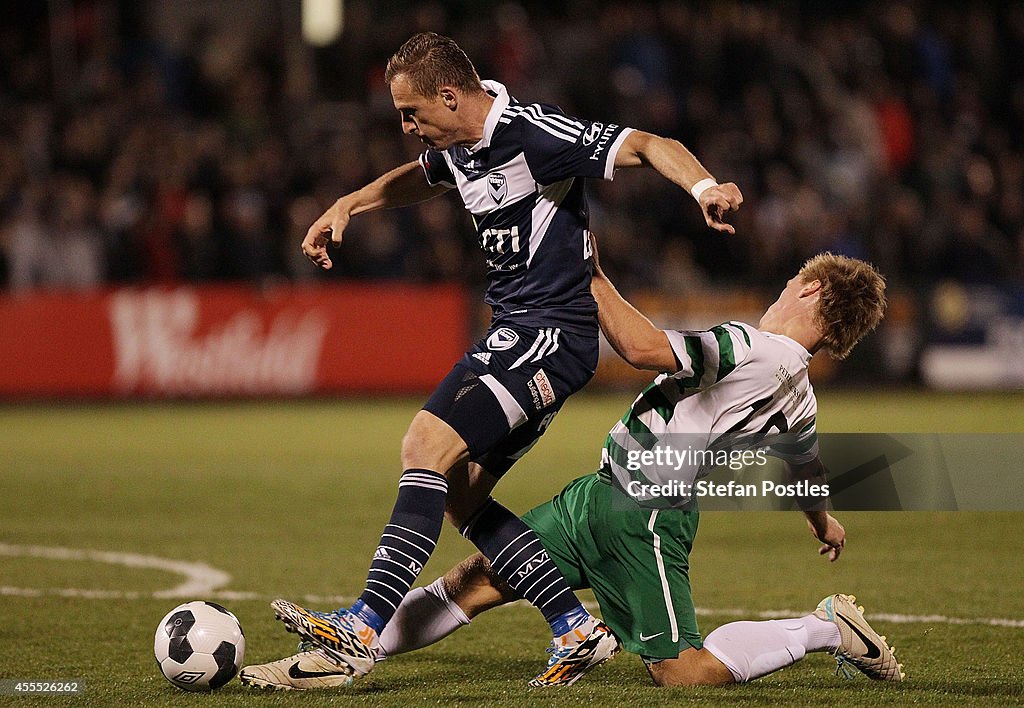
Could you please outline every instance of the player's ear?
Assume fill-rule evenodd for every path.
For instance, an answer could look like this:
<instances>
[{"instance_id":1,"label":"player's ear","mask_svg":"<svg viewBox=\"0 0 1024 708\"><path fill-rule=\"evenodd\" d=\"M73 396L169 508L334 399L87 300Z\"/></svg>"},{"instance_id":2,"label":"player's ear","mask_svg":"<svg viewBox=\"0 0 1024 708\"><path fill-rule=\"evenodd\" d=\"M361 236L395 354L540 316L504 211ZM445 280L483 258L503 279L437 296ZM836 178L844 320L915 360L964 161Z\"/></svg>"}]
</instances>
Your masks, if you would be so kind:
<instances>
[{"instance_id":1,"label":"player's ear","mask_svg":"<svg viewBox=\"0 0 1024 708\"><path fill-rule=\"evenodd\" d=\"M458 101L458 96L452 87L442 87L439 92L439 95L446 108L453 110L457 107Z\"/></svg>"},{"instance_id":2,"label":"player's ear","mask_svg":"<svg viewBox=\"0 0 1024 708\"><path fill-rule=\"evenodd\" d=\"M814 296L821 290L822 284L820 280L815 279L811 281L804 283L800 291L799 296L801 298Z\"/></svg>"}]
</instances>

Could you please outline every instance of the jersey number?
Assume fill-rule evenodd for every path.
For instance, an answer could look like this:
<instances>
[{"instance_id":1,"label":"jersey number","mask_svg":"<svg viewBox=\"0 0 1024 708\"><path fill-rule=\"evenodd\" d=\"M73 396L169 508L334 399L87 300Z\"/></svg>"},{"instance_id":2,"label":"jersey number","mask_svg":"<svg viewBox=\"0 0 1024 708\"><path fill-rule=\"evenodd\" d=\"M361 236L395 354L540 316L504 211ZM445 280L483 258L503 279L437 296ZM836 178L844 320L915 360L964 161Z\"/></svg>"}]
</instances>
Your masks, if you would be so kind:
<instances>
[{"instance_id":1,"label":"jersey number","mask_svg":"<svg viewBox=\"0 0 1024 708\"><path fill-rule=\"evenodd\" d=\"M755 445L762 441L774 427L780 433L788 432L789 428L787 419L782 411L778 411L772 415L768 419L758 432L754 434L751 444ZM753 403L749 412L746 416L727 431L726 435L740 431L753 417L757 412L772 401L772 397L767 397Z\"/></svg>"}]
</instances>

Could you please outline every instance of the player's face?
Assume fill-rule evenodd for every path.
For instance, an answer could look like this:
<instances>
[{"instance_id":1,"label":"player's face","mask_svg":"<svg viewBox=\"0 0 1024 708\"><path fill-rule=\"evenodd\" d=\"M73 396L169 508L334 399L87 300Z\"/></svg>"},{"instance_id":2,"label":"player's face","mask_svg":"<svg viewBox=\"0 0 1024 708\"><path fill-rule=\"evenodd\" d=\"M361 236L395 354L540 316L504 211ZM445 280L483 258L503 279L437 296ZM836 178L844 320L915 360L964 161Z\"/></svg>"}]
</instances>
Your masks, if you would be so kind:
<instances>
[{"instance_id":1,"label":"player's face","mask_svg":"<svg viewBox=\"0 0 1024 708\"><path fill-rule=\"evenodd\" d=\"M440 95L427 97L415 91L407 78L403 75L397 75L390 86L395 107L400 113L403 133L416 136L427 146L433 149L443 150L454 145L458 135L458 123L455 112L442 99Z\"/></svg>"}]
</instances>

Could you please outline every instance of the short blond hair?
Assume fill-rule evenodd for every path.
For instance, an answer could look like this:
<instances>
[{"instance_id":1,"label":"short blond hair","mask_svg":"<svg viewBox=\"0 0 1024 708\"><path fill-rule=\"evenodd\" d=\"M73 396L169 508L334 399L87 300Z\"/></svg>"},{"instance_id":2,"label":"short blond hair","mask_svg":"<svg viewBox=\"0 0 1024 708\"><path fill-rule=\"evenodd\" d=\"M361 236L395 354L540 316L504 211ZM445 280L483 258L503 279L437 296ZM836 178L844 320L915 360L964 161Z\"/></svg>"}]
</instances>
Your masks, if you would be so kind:
<instances>
[{"instance_id":1,"label":"short blond hair","mask_svg":"<svg viewBox=\"0 0 1024 708\"><path fill-rule=\"evenodd\" d=\"M799 271L802 281L808 283L816 280L821 283L816 320L823 337L823 346L834 359L845 359L857 343L866 335L875 329L883 318L886 309L885 280L873 265L861 260L825 252L808 259Z\"/></svg>"},{"instance_id":2,"label":"short blond hair","mask_svg":"<svg viewBox=\"0 0 1024 708\"><path fill-rule=\"evenodd\" d=\"M451 38L431 32L421 32L408 39L388 61L385 73L385 82L390 85L398 75L405 75L416 93L428 98L435 98L442 86L450 86L466 93L483 91L480 78L468 56Z\"/></svg>"}]
</instances>

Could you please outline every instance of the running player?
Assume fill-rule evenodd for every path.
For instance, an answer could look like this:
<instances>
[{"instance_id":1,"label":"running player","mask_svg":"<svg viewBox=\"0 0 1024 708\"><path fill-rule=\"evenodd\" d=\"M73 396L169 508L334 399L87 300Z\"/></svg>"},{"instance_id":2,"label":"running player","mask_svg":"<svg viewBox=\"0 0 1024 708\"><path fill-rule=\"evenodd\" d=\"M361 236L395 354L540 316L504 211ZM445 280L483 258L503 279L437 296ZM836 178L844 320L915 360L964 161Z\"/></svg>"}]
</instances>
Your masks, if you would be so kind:
<instances>
[{"instance_id":1,"label":"running player","mask_svg":"<svg viewBox=\"0 0 1024 708\"><path fill-rule=\"evenodd\" d=\"M555 648L548 665L607 653L615 647L610 632L582 607L530 528L496 501L481 507L500 477L536 442L564 403L592 377L599 356L596 305L590 293L588 222L584 183L587 178L612 179L617 168L648 166L695 196L711 229L734 233L722 216L742 203L740 191L732 183L719 185L681 143L613 124L570 118L551 105L518 103L498 82L481 81L468 57L451 39L423 32L409 39L389 61L386 76L404 133L417 136L427 148L420 159L394 169L363 188L342 197L310 227L301 248L321 268L332 268L327 243L339 244L350 218L368 211L417 203L455 187L472 215L488 269L487 301L494 311L489 332L454 367L413 420L401 446L402 475L393 514L374 553L364 591L351 608L318 614L283 600L274 602L275 612L289 629L318 644L331 658L361 675L373 667L379 636L434 550L445 513L489 559L516 559L509 569L526 569L504 579L542 612L552 629Z\"/></svg>"},{"instance_id":2,"label":"running player","mask_svg":"<svg viewBox=\"0 0 1024 708\"><path fill-rule=\"evenodd\" d=\"M775 452L784 459L793 478L824 483L815 430L816 400L806 372L812 354L823 349L840 360L882 319L885 303L883 278L868 263L824 253L809 260L755 327L733 321L703 332L661 331L622 298L598 267L591 286L597 301L602 329L617 351L635 367L665 371L639 395L604 443L600 472L574 480L553 499L523 516L572 587L593 589L605 620L628 651L641 655L657 685L716 685L748 681L799 661L807 652L828 651L874 679L900 681L904 675L885 639L870 627L852 596L836 594L825 598L814 612L802 617L762 622L735 622L717 628L702 642L690 593L688 558L698 521L697 508L650 508L651 499L627 493L631 478L627 458L629 449L654 449L678 434L692 435L703 431L710 450L724 437L749 443L763 442L768 430L791 432L776 439ZM437 642L481 612L519 597L479 554L460 564L429 586L411 591L381 638L379 659ZM305 688L348 684L348 673L328 669L313 677L295 678L295 670L329 665L320 651L307 651L281 661L242 669L242 681L248 685ZM798 499L812 534L821 541L820 552L835 562L845 545L845 531L817 496ZM572 683L600 662L589 659L564 663L534 680L538 683ZM709 469L682 469L682 481L694 481ZM644 468L645 479L656 473Z\"/></svg>"}]
</instances>

